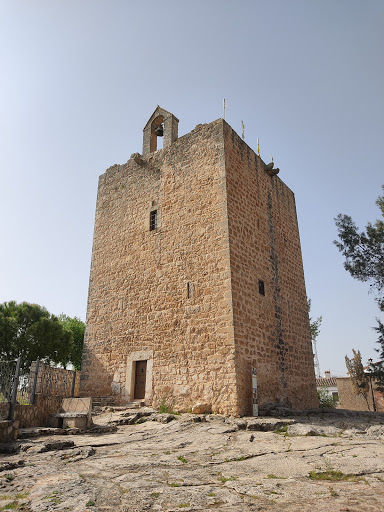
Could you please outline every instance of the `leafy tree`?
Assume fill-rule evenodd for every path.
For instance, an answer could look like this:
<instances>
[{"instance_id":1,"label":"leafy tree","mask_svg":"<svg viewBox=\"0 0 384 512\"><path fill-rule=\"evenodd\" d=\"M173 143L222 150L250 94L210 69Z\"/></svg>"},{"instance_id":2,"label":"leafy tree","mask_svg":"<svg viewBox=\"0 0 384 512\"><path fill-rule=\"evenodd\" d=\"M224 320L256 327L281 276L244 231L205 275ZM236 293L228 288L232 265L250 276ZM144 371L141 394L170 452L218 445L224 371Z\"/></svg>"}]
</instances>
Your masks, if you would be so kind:
<instances>
[{"instance_id":1,"label":"leafy tree","mask_svg":"<svg viewBox=\"0 0 384 512\"><path fill-rule=\"evenodd\" d=\"M350 216L339 214L335 220L340 241L333 241L345 258L344 267L353 277L361 281L370 283L371 290L376 292L376 297L380 310L384 312L384 220L377 220L374 224L368 223L365 231L360 232ZM379 333L378 343L381 345L381 350L377 349L381 357L381 361L372 365L373 375L376 377L378 386L384 391L384 326L377 318L378 326L373 328ZM379 208L384 219L384 184L382 187L383 195L378 197L376 204Z\"/></svg>"},{"instance_id":2,"label":"leafy tree","mask_svg":"<svg viewBox=\"0 0 384 512\"><path fill-rule=\"evenodd\" d=\"M0 360L13 360L21 356L22 360L22 369L27 372L32 362L38 358L45 362L58 364L66 361L71 350L72 344L72 332L65 329L57 317L51 314L43 307L25 302L18 304L14 301L0 303Z\"/></svg>"},{"instance_id":3,"label":"leafy tree","mask_svg":"<svg viewBox=\"0 0 384 512\"><path fill-rule=\"evenodd\" d=\"M384 311L384 220L377 220L374 224L368 223L365 231L360 231L350 216L339 214L335 219L338 230L339 241L333 241L345 258L344 267L354 278L364 282L369 282L372 290L376 291L379 308ZM378 197L376 203L379 208L384 219L384 184L383 186L383 195Z\"/></svg>"},{"instance_id":4,"label":"leafy tree","mask_svg":"<svg viewBox=\"0 0 384 512\"><path fill-rule=\"evenodd\" d=\"M354 355L352 359L348 358L348 356L345 356L345 360L347 369L351 379L354 393L359 396L363 396L367 404L368 410L370 410L368 399L369 389L370 391L369 380L369 376L365 373L361 358L361 353L352 349Z\"/></svg>"},{"instance_id":5,"label":"leafy tree","mask_svg":"<svg viewBox=\"0 0 384 512\"><path fill-rule=\"evenodd\" d=\"M59 315L59 319L64 328L71 331L73 338L73 342L71 350L68 356L68 362L72 363L76 370L80 370L81 364L83 345L84 338L85 324L77 317L71 318L64 314Z\"/></svg>"},{"instance_id":6,"label":"leafy tree","mask_svg":"<svg viewBox=\"0 0 384 512\"><path fill-rule=\"evenodd\" d=\"M375 349L380 355L380 361L376 363L372 363L370 366L372 370L372 375L376 381L376 387L379 391L384 392L384 324L377 318L378 326L373 328L379 335L377 342L380 346L380 349Z\"/></svg>"},{"instance_id":7,"label":"leafy tree","mask_svg":"<svg viewBox=\"0 0 384 512\"><path fill-rule=\"evenodd\" d=\"M317 320L312 320L312 317L309 318L310 322L310 330L311 338L313 342L316 341L317 338L320 332L320 328L322 321L322 316L320 316L315 319ZM311 299L307 299L308 313L310 313L311 307Z\"/></svg>"}]
</instances>

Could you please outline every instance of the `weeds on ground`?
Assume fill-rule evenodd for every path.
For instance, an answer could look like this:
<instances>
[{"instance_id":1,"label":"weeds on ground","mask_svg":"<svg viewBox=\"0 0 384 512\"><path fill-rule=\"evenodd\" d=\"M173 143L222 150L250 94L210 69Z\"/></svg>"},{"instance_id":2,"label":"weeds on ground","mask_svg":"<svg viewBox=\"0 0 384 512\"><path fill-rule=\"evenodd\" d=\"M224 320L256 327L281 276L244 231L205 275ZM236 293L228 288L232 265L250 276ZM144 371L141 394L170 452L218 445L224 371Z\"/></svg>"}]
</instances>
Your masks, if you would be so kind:
<instances>
[{"instance_id":1,"label":"weeds on ground","mask_svg":"<svg viewBox=\"0 0 384 512\"><path fill-rule=\"evenodd\" d=\"M354 482L363 481L367 481L362 477L351 474L345 474L340 471L336 471L331 469L327 469L326 471L320 472L311 471L307 477L313 480L319 480L342 481L350 481Z\"/></svg>"},{"instance_id":2,"label":"weeds on ground","mask_svg":"<svg viewBox=\"0 0 384 512\"><path fill-rule=\"evenodd\" d=\"M25 506L27 505L21 504L17 501L12 501L5 505L0 507L0 511L4 511L13 510L20 512L26 512L27 510L29 511L30 509Z\"/></svg>"},{"instance_id":3,"label":"weeds on ground","mask_svg":"<svg viewBox=\"0 0 384 512\"><path fill-rule=\"evenodd\" d=\"M56 504L58 504L62 502L62 499L58 497L63 493L61 493L55 492L51 494L53 495L44 496L46 497L44 499L48 500L53 503Z\"/></svg>"},{"instance_id":4,"label":"weeds on ground","mask_svg":"<svg viewBox=\"0 0 384 512\"><path fill-rule=\"evenodd\" d=\"M232 476L228 478L224 476L220 476L218 479L220 482L224 484L225 483L228 481L238 480L237 479L239 478L237 477Z\"/></svg>"},{"instance_id":5,"label":"weeds on ground","mask_svg":"<svg viewBox=\"0 0 384 512\"><path fill-rule=\"evenodd\" d=\"M335 491L334 491L333 487L329 487L329 490L332 497L337 497L340 495Z\"/></svg>"},{"instance_id":6,"label":"weeds on ground","mask_svg":"<svg viewBox=\"0 0 384 512\"><path fill-rule=\"evenodd\" d=\"M247 456L242 456L235 458L230 458L232 459L226 458L225 457L225 462L229 462L242 461L246 460L252 457L253 456L249 455Z\"/></svg>"},{"instance_id":7,"label":"weeds on ground","mask_svg":"<svg viewBox=\"0 0 384 512\"><path fill-rule=\"evenodd\" d=\"M275 429L274 432L276 434L287 436L288 436L288 425L284 425L286 426L280 427Z\"/></svg>"},{"instance_id":8,"label":"weeds on ground","mask_svg":"<svg viewBox=\"0 0 384 512\"><path fill-rule=\"evenodd\" d=\"M179 413L174 411L173 410L171 405L167 403L167 397L164 397L161 401L158 411L160 412L158 413L166 413L175 415L179 415Z\"/></svg>"},{"instance_id":9,"label":"weeds on ground","mask_svg":"<svg viewBox=\"0 0 384 512\"><path fill-rule=\"evenodd\" d=\"M20 510L18 502L14 501L15 502L11 502L1 507L0 506L0 511L13 510Z\"/></svg>"},{"instance_id":10,"label":"weeds on ground","mask_svg":"<svg viewBox=\"0 0 384 512\"><path fill-rule=\"evenodd\" d=\"M187 463L187 461L184 457L180 455L180 456L177 457L177 460L181 461L183 463Z\"/></svg>"},{"instance_id":11,"label":"weeds on ground","mask_svg":"<svg viewBox=\"0 0 384 512\"><path fill-rule=\"evenodd\" d=\"M0 495L0 499L2 500L11 499L23 499L28 497L29 493L27 492L25 493L19 493L13 496L11 495Z\"/></svg>"}]
</instances>

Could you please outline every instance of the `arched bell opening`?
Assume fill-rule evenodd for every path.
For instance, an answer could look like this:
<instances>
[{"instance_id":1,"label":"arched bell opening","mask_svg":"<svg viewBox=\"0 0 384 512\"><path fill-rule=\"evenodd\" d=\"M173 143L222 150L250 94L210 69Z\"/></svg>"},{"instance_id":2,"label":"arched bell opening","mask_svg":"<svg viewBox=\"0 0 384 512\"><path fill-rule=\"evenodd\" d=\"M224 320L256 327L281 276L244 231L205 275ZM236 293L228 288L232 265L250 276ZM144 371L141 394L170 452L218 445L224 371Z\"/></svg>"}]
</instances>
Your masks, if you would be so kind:
<instances>
[{"instance_id":1,"label":"arched bell opening","mask_svg":"<svg viewBox=\"0 0 384 512\"><path fill-rule=\"evenodd\" d=\"M161 114L152 121L151 126L151 138L150 151L151 153L163 148L164 125L164 118Z\"/></svg>"},{"instance_id":2,"label":"arched bell opening","mask_svg":"<svg viewBox=\"0 0 384 512\"><path fill-rule=\"evenodd\" d=\"M152 153L162 148L167 148L177 140L178 136L178 119L171 113L158 106L157 107L148 121L143 130L143 157L146 157Z\"/></svg>"}]
</instances>

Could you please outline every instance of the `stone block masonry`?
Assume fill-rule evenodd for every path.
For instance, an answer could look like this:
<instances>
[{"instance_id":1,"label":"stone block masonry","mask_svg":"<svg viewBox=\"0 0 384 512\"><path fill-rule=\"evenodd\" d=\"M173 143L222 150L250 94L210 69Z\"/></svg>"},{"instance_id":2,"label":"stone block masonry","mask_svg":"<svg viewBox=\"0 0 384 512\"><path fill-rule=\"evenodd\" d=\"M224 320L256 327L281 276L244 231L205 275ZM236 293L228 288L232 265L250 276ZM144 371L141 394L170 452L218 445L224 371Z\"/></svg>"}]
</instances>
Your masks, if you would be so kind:
<instances>
[{"instance_id":1,"label":"stone block masonry","mask_svg":"<svg viewBox=\"0 0 384 512\"><path fill-rule=\"evenodd\" d=\"M144 130L145 156L135 155L125 164L112 166L99 179L81 382L81 396L104 396L112 394L120 401L142 400L155 406L165 403L174 409L188 410L198 403L204 403L214 412L237 415L252 414L252 369L257 368L258 405L272 403L300 408L317 406L315 380L300 245L293 194L280 179L265 172L263 162L222 119L197 127L185 136L177 138L177 119L158 106ZM158 151L148 152L148 148L155 147L153 129L163 119L172 119L170 144ZM165 138L167 125L164 121Z\"/></svg>"},{"instance_id":2,"label":"stone block masonry","mask_svg":"<svg viewBox=\"0 0 384 512\"><path fill-rule=\"evenodd\" d=\"M251 374L252 366L257 370L258 397L261 406L268 402L300 409L318 406L304 276L294 194L277 176L271 176L265 172L265 164L225 122L224 132L226 167L232 301L236 355L236 377L238 388L240 414L250 414L250 405L252 401Z\"/></svg>"}]
</instances>

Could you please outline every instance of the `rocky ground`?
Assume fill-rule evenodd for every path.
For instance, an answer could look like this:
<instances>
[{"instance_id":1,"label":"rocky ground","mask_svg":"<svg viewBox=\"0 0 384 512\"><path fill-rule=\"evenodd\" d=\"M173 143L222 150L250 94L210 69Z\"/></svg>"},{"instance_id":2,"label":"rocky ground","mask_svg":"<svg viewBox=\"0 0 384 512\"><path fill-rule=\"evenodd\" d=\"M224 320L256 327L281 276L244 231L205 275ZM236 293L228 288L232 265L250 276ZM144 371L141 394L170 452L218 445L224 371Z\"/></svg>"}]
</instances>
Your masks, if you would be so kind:
<instances>
[{"instance_id":1,"label":"rocky ground","mask_svg":"<svg viewBox=\"0 0 384 512\"><path fill-rule=\"evenodd\" d=\"M159 414L147 409L136 410L105 411L94 419L98 427L85 433L58 430L24 431L21 440L9 449L17 452L0 455L0 510L15 510L33 512L55 511L80 512L112 511L116 512L202 510L241 512L246 511L351 511L384 511L384 415L348 413L341 411L284 418L231 418L214 415L184 415Z\"/></svg>"}]
</instances>

